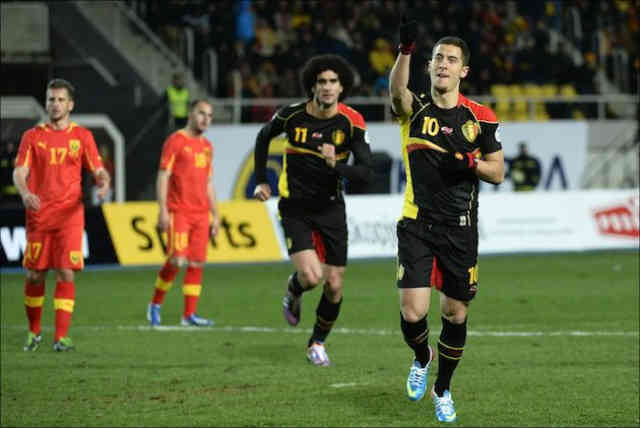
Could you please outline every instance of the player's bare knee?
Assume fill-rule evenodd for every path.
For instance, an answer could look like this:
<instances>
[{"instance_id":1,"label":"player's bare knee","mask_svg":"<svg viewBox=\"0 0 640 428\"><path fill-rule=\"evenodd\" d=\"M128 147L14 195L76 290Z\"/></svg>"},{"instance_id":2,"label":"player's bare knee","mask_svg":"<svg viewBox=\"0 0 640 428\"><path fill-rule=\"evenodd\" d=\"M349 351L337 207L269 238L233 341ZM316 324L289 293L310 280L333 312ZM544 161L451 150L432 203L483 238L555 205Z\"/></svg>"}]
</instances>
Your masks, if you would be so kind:
<instances>
[{"instance_id":1,"label":"player's bare knee","mask_svg":"<svg viewBox=\"0 0 640 428\"><path fill-rule=\"evenodd\" d=\"M333 304L339 302L342 297L342 292L344 269L341 269L329 269L327 276L326 282L324 284L324 290L325 294Z\"/></svg>"},{"instance_id":2,"label":"player's bare knee","mask_svg":"<svg viewBox=\"0 0 640 428\"><path fill-rule=\"evenodd\" d=\"M419 321L426 316L427 308L422 307L418 305L407 304L401 306L401 310L402 316L404 320L410 323L414 323Z\"/></svg>"},{"instance_id":3,"label":"player's bare knee","mask_svg":"<svg viewBox=\"0 0 640 428\"><path fill-rule=\"evenodd\" d=\"M61 269L56 271L56 279L57 281L68 282L73 282L74 280L74 274L73 270L69 269Z\"/></svg>"},{"instance_id":4,"label":"player's bare knee","mask_svg":"<svg viewBox=\"0 0 640 428\"><path fill-rule=\"evenodd\" d=\"M310 266L304 268L297 273L302 277L302 282L309 287L312 288L320 284L324 281L323 275L321 269L315 269Z\"/></svg>"},{"instance_id":5,"label":"player's bare knee","mask_svg":"<svg viewBox=\"0 0 640 428\"><path fill-rule=\"evenodd\" d=\"M462 324L466 320L468 311L468 303L466 302L451 299L445 304L441 305L441 313L443 318L450 322L454 324Z\"/></svg>"},{"instance_id":6,"label":"player's bare knee","mask_svg":"<svg viewBox=\"0 0 640 428\"><path fill-rule=\"evenodd\" d=\"M31 283L40 283L45 281L47 273L47 271L42 271L32 270L28 269L26 272L26 279Z\"/></svg>"},{"instance_id":7,"label":"player's bare knee","mask_svg":"<svg viewBox=\"0 0 640 428\"><path fill-rule=\"evenodd\" d=\"M338 303L342 298L342 283L341 278L339 281L335 281L328 280L324 285L324 292L330 302L334 303Z\"/></svg>"}]
</instances>

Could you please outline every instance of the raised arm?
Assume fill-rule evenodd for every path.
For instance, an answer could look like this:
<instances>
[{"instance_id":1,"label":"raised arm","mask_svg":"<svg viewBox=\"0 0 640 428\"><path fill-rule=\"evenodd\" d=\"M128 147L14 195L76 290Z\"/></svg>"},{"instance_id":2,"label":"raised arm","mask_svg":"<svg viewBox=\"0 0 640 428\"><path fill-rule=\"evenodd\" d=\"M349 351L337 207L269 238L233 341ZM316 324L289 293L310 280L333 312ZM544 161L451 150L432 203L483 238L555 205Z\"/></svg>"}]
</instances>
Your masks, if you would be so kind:
<instances>
[{"instance_id":1,"label":"raised arm","mask_svg":"<svg viewBox=\"0 0 640 428\"><path fill-rule=\"evenodd\" d=\"M389 84L389 90L392 107L395 113L400 116L407 116L411 114L412 95L408 88L411 55L415 49L415 39L417 36L417 22L414 20L407 22L403 16L403 21L399 28L400 40L399 52L393 67L390 73Z\"/></svg>"}]
</instances>

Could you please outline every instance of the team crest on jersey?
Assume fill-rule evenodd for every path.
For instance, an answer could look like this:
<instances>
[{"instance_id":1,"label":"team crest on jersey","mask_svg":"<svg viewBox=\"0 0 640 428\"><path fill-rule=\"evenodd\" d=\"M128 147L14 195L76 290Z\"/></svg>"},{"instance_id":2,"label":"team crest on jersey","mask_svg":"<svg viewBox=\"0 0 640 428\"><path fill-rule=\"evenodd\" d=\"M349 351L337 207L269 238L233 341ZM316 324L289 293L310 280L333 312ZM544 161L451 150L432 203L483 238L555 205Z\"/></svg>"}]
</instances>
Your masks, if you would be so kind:
<instances>
[{"instance_id":1,"label":"team crest on jersey","mask_svg":"<svg viewBox=\"0 0 640 428\"><path fill-rule=\"evenodd\" d=\"M461 129L464 137L471 143L473 143L477 137L479 132L477 123L471 120L467 120L462 126Z\"/></svg>"},{"instance_id":2,"label":"team crest on jersey","mask_svg":"<svg viewBox=\"0 0 640 428\"><path fill-rule=\"evenodd\" d=\"M46 149L46 144L44 142L40 141L39 142L38 140L37 145L40 147L44 149Z\"/></svg>"},{"instance_id":3,"label":"team crest on jersey","mask_svg":"<svg viewBox=\"0 0 640 428\"><path fill-rule=\"evenodd\" d=\"M345 138L345 133L341 130L338 129L332 133L332 139L333 143L337 146L343 143Z\"/></svg>"},{"instance_id":4,"label":"team crest on jersey","mask_svg":"<svg viewBox=\"0 0 640 428\"><path fill-rule=\"evenodd\" d=\"M80 149L81 144L80 140L74 139L70 139L68 143L69 147L69 156L73 157L77 157Z\"/></svg>"},{"instance_id":5,"label":"team crest on jersey","mask_svg":"<svg viewBox=\"0 0 640 428\"><path fill-rule=\"evenodd\" d=\"M75 265L79 264L82 259L82 253L79 251L71 251L70 254L70 260L73 265Z\"/></svg>"}]
</instances>

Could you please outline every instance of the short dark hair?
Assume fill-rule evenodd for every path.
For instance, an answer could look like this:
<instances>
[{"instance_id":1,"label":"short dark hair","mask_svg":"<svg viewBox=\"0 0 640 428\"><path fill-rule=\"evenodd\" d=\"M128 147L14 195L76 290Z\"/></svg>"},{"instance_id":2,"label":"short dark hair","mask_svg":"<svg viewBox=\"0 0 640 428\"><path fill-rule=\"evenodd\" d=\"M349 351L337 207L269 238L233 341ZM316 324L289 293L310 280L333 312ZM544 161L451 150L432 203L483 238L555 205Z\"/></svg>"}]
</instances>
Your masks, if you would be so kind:
<instances>
[{"instance_id":1,"label":"short dark hair","mask_svg":"<svg viewBox=\"0 0 640 428\"><path fill-rule=\"evenodd\" d=\"M354 83L354 73L352 68L347 61L338 55L329 54L312 57L304 66L301 75L301 82L303 89L309 98L313 97L312 89L315 85L319 74L325 71L330 70L336 73L343 88L342 92L339 96L339 101L341 101L348 95L352 88Z\"/></svg>"},{"instance_id":2,"label":"short dark hair","mask_svg":"<svg viewBox=\"0 0 640 428\"><path fill-rule=\"evenodd\" d=\"M189 111L192 111L198 104L202 102L212 105L208 100L201 98L197 99L195 99L189 103Z\"/></svg>"},{"instance_id":3,"label":"short dark hair","mask_svg":"<svg viewBox=\"0 0 640 428\"><path fill-rule=\"evenodd\" d=\"M47 85L47 89L62 89L62 88L66 89L71 100L74 101L75 99L75 89L73 85L68 81L63 79L57 78L53 78Z\"/></svg>"},{"instance_id":4,"label":"short dark hair","mask_svg":"<svg viewBox=\"0 0 640 428\"><path fill-rule=\"evenodd\" d=\"M463 65L468 65L470 60L470 50L466 42L462 39L458 37L454 36L445 36L438 40L434 45L433 50L435 50L438 46L443 44L452 45L456 46L460 48L462 52L462 59Z\"/></svg>"}]
</instances>

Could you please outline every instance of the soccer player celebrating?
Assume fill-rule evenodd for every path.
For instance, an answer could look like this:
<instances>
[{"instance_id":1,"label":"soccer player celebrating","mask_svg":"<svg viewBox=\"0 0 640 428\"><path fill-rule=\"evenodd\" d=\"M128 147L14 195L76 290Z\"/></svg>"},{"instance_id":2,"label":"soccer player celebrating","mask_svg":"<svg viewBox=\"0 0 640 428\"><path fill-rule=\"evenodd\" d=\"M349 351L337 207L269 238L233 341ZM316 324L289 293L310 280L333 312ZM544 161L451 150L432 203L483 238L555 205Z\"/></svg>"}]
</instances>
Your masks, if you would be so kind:
<instances>
[{"instance_id":1,"label":"soccer player celebrating","mask_svg":"<svg viewBox=\"0 0 640 428\"><path fill-rule=\"evenodd\" d=\"M27 244L23 261L26 272L24 303L29 324L29 331L24 351L36 351L41 343L41 317L45 291L45 280L49 269L56 269L56 286L54 295L55 327L53 348L57 351L68 351L75 348L68 334L75 302L75 287L74 272L82 269L84 265L82 246L84 223L84 208L82 200L82 167L86 168L94 175L98 188L98 196L102 199L109 190L110 176L103 166L92 133L88 130L70 121L70 114L74 107L74 87L67 80L53 79L48 83L46 93L46 106L48 121L26 131L22 137L12 177L26 209Z\"/></svg>"},{"instance_id":2,"label":"soccer player celebrating","mask_svg":"<svg viewBox=\"0 0 640 428\"><path fill-rule=\"evenodd\" d=\"M406 342L415 354L406 385L409 399L414 401L422 398L425 392L429 366L434 356L432 348L428 344L428 327L427 320L432 286L439 290L442 328L438 343L438 374L431 393L435 406L436 418L443 423L457 420L450 389L450 383L454 370L462 357L465 343L468 308L477 291L478 283L477 251L478 247L478 179L496 184L504 179L504 157L498 134L498 122L492 110L463 96L459 91L460 80L469 74L469 49L463 40L451 36L440 39L435 45L427 68L431 82L429 94L417 95L408 90L409 67L417 33L417 21L403 21L400 30L400 50L390 75L390 95L393 109L401 127L403 157L407 178L402 216L397 225L398 247L397 283L401 310L401 329Z\"/></svg>"},{"instance_id":3,"label":"soccer player celebrating","mask_svg":"<svg viewBox=\"0 0 640 428\"><path fill-rule=\"evenodd\" d=\"M324 289L316 310L316 320L307 345L307 359L316 366L328 366L330 362L324 343L338 317L342 300L342 288L347 256L347 229L345 207L343 196L343 178L363 183L371 181L372 176L370 147L366 139L366 125L361 114L341 102L352 87L354 78L351 68L345 60L335 54L312 57L303 67L301 79L309 100L281 108L257 135L255 146L255 163L256 187L253 195L264 202L271 196L272 190L265 177L269 143L273 138L285 132L287 139L282 171L279 178L279 212L289 254L296 271L289 277L283 303L283 313L286 321L294 327L300 322L302 293L322 284ZM346 164L352 152L355 159L354 165Z\"/></svg>"},{"instance_id":4,"label":"soccer player celebrating","mask_svg":"<svg viewBox=\"0 0 640 428\"><path fill-rule=\"evenodd\" d=\"M198 316L196 310L202 287L203 266L206 260L206 250L209 237L218 234L219 220L215 188L213 182L213 146L203 135L211 123L213 113L211 104L203 100L196 100L191 103L186 127L175 132L166 139L162 151L156 187L159 208L158 229L167 232L168 256L157 277L153 296L147 310L147 318L153 327L161 324L161 308L166 292L170 289L177 274L182 266L187 265L183 279L184 311L180 322L184 326L212 326L214 321Z\"/></svg>"}]
</instances>

